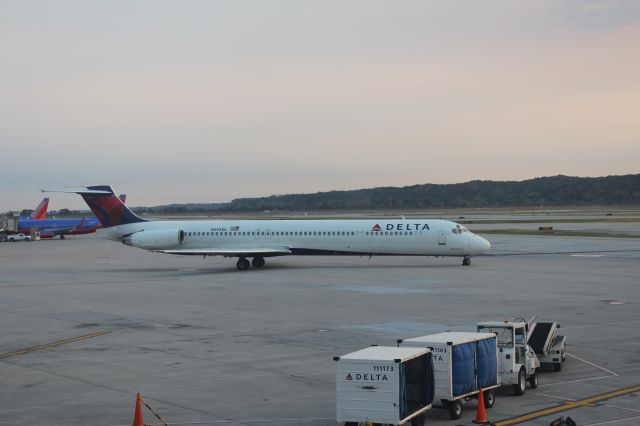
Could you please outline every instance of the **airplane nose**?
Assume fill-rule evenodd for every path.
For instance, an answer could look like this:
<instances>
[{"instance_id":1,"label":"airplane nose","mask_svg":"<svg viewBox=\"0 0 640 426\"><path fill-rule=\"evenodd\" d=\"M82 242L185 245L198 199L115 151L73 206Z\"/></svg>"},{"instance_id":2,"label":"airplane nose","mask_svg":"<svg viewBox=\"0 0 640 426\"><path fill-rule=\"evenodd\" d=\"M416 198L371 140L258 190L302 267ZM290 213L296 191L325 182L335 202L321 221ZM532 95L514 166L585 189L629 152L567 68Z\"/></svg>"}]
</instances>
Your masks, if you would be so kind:
<instances>
[{"instance_id":1,"label":"airplane nose","mask_svg":"<svg viewBox=\"0 0 640 426\"><path fill-rule=\"evenodd\" d=\"M482 246L482 250L485 251L489 250L491 247L491 243L487 240L483 238L481 238Z\"/></svg>"}]
</instances>

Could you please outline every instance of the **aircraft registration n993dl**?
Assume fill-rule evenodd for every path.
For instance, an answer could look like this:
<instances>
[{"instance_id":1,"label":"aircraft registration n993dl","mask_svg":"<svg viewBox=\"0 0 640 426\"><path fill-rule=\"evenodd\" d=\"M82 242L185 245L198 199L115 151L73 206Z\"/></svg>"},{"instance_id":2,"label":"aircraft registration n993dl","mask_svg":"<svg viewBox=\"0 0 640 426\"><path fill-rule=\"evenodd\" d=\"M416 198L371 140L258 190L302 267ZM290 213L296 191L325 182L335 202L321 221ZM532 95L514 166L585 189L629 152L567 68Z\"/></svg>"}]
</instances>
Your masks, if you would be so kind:
<instances>
[{"instance_id":1,"label":"aircraft registration n993dl","mask_svg":"<svg viewBox=\"0 0 640 426\"><path fill-rule=\"evenodd\" d=\"M90 186L85 188L50 191L80 194L104 227L97 232L99 236L151 251L181 255L238 257L237 269L246 270L252 265L257 268L264 266L266 257L291 255L440 256L454 256L463 258L462 265L470 265L472 255L482 254L490 248L490 243L483 238L470 232L463 226L450 221L433 219L371 220L262 220L150 221L139 217L126 207L109 186Z\"/></svg>"}]
</instances>

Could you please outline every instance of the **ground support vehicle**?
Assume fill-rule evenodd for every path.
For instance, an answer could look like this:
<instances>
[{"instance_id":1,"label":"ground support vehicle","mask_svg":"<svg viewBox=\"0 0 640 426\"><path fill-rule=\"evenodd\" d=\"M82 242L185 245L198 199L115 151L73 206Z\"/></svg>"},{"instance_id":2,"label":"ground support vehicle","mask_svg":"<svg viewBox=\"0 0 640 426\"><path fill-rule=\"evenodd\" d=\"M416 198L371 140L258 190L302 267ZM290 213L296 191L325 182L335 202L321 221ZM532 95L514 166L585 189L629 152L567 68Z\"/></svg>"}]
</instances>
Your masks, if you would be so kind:
<instances>
[{"instance_id":1,"label":"ground support vehicle","mask_svg":"<svg viewBox=\"0 0 640 426\"><path fill-rule=\"evenodd\" d=\"M557 334L560 325L553 322L536 322L531 330L529 330L528 344L535 352L540 362L541 366L550 365L556 371L560 371L563 363L566 357L566 337Z\"/></svg>"},{"instance_id":2,"label":"ground support vehicle","mask_svg":"<svg viewBox=\"0 0 640 426\"><path fill-rule=\"evenodd\" d=\"M32 239L30 235L26 235L22 233L17 233L19 234L10 234L6 236L7 241L11 242L20 241L31 241Z\"/></svg>"},{"instance_id":3,"label":"ground support vehicle","mask_svg":"<svg viewBox=\"0 0 640 426\"><path fill-rule=\"evenodd\" d=\"M355 426L362 423L378 425L403 425L409 423L413 426L423 426L425 421L425 412L430 409L434 393L432 352L425 348L406 348L373 346L333 359L337 361L336 384L336 417L338 422L344 422L345 426Z\"/></svg>"},{"instance_id":4,"label":"ground support vehicle","mask_svg":"<svg viewBox=\"0 0 640 426\"><path fill-rule=\"evenodd\" d=\"M461 417L463 412L463 402L477 397L482 388L485 408L492 408L495 402L494 389L500 386L498 374L497 340L495 334L491 333L461 332L446 332L397 341L400 347L427 347L431 349L434 367L434 378L435 386L434 405L441 405L448 409L450 418L457 419Z\"/></svg>"},{"instance_id":5,"label":"ground support vehicle","mask_svg":"<svg viewBox=\"0 0 640 426\"><path fill-rule=\"evenodd\" d=\"M534 351L527 343L527 337L528 323L523 320L512 321L481 322L477 324L478 332L492 333L496 336L499 350L498 357L498 369L501 385L511 385L514 395L524 395L527 381L532 389L538 387L538 371L541 364Z\"/></svg>"}]
</instances>

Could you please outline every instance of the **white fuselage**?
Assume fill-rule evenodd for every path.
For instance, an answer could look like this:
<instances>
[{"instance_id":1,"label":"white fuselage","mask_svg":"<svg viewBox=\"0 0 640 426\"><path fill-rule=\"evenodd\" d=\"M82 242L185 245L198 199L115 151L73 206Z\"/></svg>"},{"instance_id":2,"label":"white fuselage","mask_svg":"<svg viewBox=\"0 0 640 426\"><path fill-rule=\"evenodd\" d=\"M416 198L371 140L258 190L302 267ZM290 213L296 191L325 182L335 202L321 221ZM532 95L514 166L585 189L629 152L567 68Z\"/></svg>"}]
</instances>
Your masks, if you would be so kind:
<instances>
[{"instance_id":1,"label":"white fuselage","mask_svg":"<svg viewBox=\"0 0 640 426\"><path fill-rule=\"evenodd\" d=\"M481 254L490 248L489 241L468 231L465 227L447 220L425 219L382 219L380 220L235 220L191 221L153 221L121 225L99 230L99 236L120 241L133 233L171 229L184 231L184 241L179 244L180 249L189 250L206 249L210 248L243 249L254 247L285 247L291 250L290 254L307 255L311 254L368 255L471 256Z\"/></svg>"}]
</instances>

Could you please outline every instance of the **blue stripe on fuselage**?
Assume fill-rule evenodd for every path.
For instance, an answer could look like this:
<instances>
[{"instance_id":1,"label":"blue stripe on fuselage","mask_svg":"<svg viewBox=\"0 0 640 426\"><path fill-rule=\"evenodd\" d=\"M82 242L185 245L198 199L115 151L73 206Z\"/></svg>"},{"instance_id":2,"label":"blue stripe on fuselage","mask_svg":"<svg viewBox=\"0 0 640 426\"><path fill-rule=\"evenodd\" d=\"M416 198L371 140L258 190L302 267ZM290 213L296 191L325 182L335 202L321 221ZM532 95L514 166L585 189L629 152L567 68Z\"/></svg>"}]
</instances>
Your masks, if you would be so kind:
<instances>
[{"instance_id":1,"label":"blue stripe on fuselage","mask_svg":"<svg viewBox=\"0 0 640 426\"><path fill-rule=\"evenodd\" d=\"M53 231L71 228L76 228L79 230L90 229L100 225L100 223L96 217L90 217L86 218L50 219L35 220L33 219L19 219L18 224L19 232L29 231L34 228L40 231Z\"/></svg>"}]
</instances>

